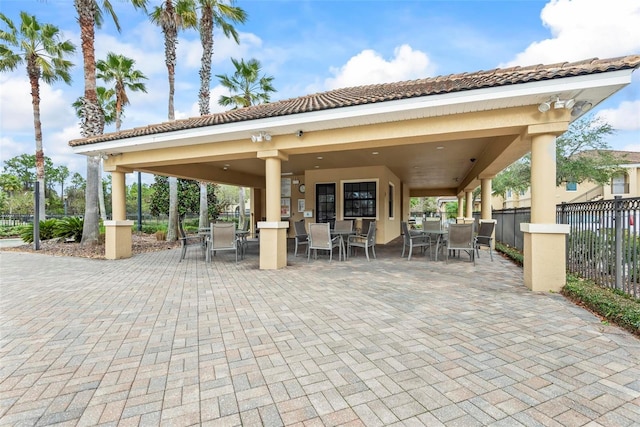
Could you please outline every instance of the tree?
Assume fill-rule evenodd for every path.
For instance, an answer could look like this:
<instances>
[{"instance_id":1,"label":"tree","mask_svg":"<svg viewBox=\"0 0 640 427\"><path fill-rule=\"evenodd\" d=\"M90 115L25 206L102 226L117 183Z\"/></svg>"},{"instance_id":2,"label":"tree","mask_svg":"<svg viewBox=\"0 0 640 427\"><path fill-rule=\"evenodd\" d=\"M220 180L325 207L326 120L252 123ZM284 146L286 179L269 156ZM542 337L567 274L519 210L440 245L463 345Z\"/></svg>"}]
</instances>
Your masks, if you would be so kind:
<instances>
[{"instance_id":1,"label":"tree","mask_svg":"<svg viewBox=\"0 0 640 427\"><path fill-rule=\"evenodd\" d=\"M135 61L122 55L109 52L106 60L99 60L96 65L98 72L96 77L107 83L114 82L114 91L116 100L115 111L115 120L116 132L120 131L121 123L121 114L124 107L129 104L129 99L127 95L127 90L147 92L145 84L140 80L145 80L148 78L139 70L133 69Z\"/></svg>"},{"instance_id":2,"label":"tree","mask_svg":"<svg viewBox=\"0 0 640 427\"><path fill-rule=\"evenodd\" d=\"M200 197L199 184L192 180L178 179L179 195L179 201L178 208L180 216L187 213L192 214L198 212L200 203L199 199ZM170 199L168 183L168 178L163 176L154 176L154 182L151 186L152 192L150 206L150 213L155 216L164 215L169 215ZM208 195L209 217L216 218L220 209L216 201L215 192L216 186L212 184L208 184Z\"/></svg>"},{"instance_id":3,"label":"tree","mask_svg":"<svg viewBox=\"0 0 640 427\"><path fill-rule=\"evenodd\" d=\"M109 52L106 60L99 60L96 65L97 71L97 77L107 83L114 83L113 91L115 95L115 120L116 132L120 131L121 125L121 117L124 106L129 105L129 99L127 95L127 90L147 92L145 84L140 81L148 78L139 70L132 69L136 61L122 55ZM99 191L99 203L102 220L106 220L106 211L104 195L104 191ZM100 159L100 165L99 176L102 180L102 159ZM98 190L103 190L101 186Z\"/></svg>"},{"instance_id":4,"label":"tree","mask_svg":"<svg viewBox=\"0 0 640 427\"><path fill-rule=\"evenodd\" d=\"M613 128L602 119L590 115L571 123L567 131L556 139L556 185L568 182L580 183L588 180L600 184L604 184L610 181L612 175L619 171L620 159L613 156L605 137L614 133ZM531 158L529 153L500 172L492 182L492 193L504 197L508 190L519 192L524 191L530 187L531 169Z\"/></svg>"},{"instance_id":5,"label":"tree","mask_svg":"<svg viewBox=\"0 0 640 427\"><path fill-rule=\"evenodd\" d=\"M233 37L236 43L239 43L239 38L237 32L233 26L229 21L236 23L244 23L246 20L246 13L243 9L233 6L233 0L229 4L221 2L217 0L198 0L200 11L199 31L203 52L201 57L199 103L200 115L208 115L210 112L210 91L211 69L214 42L213 37L213 31L216 26L221 28L226 37ZM208 217L207 194L207 184L204 182L200 182L200 209L199 224L201 228L207 226Z\"/></svg>"},{"instance_id":6,"label":"tree","mask_svg":"<svg viewBox=\"0 0 640 427\"><path fill-rule=\"evenodd\" d=\"M63 41L58 28L50 24L41 24L37 21L36 17L25 12L21 12L19 28L6 16L0 12L0 19L6 26L8 31L0 30L0 71L15 70L20 64L25 63L31 89L36 149L36 177L40 190L39 210L38 215L41 220L45 220L45 170L42 128L40 113L40 79L49 85L61 80L68 84L71 82L70 71L73 64L65 57L75 52L75 46L69 40Z\"/></svg>"},{"instance_id":7,"label":"tree","mask_svg":"<svg viewBox=\"0 0 640 427\"><path fill-rule=\"evenodd\" d=\"M233 6L234 1L224 2L217 0L198 0L200 11L199 31L203 52L201 58L199 102L200 114L205 115L210 114L210 91L211 69L214 42L213 37L213 32L215 27L220 27L227 38L232 37L236 43L239 43L238 33L231 23L244 23L247 17L246 13L243 9Z\"/></svg>"},{"instance_id":8,"label":"tree","mask_svg":"<svg viewBox=\"0 0 640 427\"><path fill-rule=\"evenodd\" d=\"M104 124L106 125L114 123L116 119L116 107L115 90L98 86L96 89L98 103L104 116ZM103 187L99 184L98 191L98 198L100 215L103 221L106 219L106 211ZM84 108L83 110L84 101L83 97L79 97L72 105L76 111L76 115L82 120ZM100 181L102 180L103 158L98 158L98 176Z\"/></svg>"},{"instance_id":9,"label":"tree","mask_svg":"<svg viewBox=\"0 0 640 427\"><path fill-rule=\"evenodd\" d=\"M96 87L97 100L103 115L105 125L111 124L115 122L116 114L116 105L115 90L106 88L101 86ZM72 105L76 112L77 117L82 120L84 111L84 97L79 97ZM124 115L122 111L120 115Z\"/></svg>"},{"instance_id":10,"label":"tree","mask_svg":"<svg viewBox=\"0 0 640 427\"><path fill-rule=\"evenodd\" d=\"M275 77L262 75L264 76L260 77L260 62L255 59L250 59L247 63L242 59L239 61L233 58L231 60L235 68L235 72L232 76L222 75L216 75L220 80L221 85L230 91L230 96L221 95L218 102L221 106L229 106L235 109L268 102L270 101L270 94L276 91L272 83Z\"/></svg>"},{"instance_id":11,"label":"tree","mask_svg":"<svg viewBox=\"0 0 640 427\"><path fill-rule=\"evenodd\" d=\"M611 148L604 137L614 134L614 129L602 119L590 115L571 124L568 131L556 139L556 181L557 185L568 182L580 183L588 180L601 184L606 184L611 180L611 176L619 171L620 159L615 158L610 152Z\"/></svg>"},{"instance_id":12,"label":"tree","mask_svg":"<svg viewBox=\"0 0 640 427\"><path fill-rule=\"evenodd\" d=\"M95 49L94 45L95 37L95 25L100 26L102 22L102 10L99 6L97 0L73 0L78 16L82 45L84 80L83 110L81 124L81 136L88 137L101 134L104 129L104 115L97 98L96 79ZM83 231L81 245L97 244L99 236L98 207L98 194L100 182L99 171L99 158L92 156L87 156L87 183L85 193L85 209ZM102 0L102 6L111 16L119 32L120 26L116 15L109 0ZM147 0L129 0L135 8L144 8Z\"/></svg>"},{"instance_id":13,"label":"tree","mask_svg":"<svg viewBox=\"0 0 640 427\"><path fill-rule=\"evenodd\" d=\"M269 102L271 92L277 92L272 83L275 77L262 75L264 76L260 77L260 65L259 61L255 59L250 59L247 63L242 59L238 61L232 58L232 62L235 68L235 72L232 76L222 75L215 75L220 79L220 83L230 91L230 96L226 96L222 95L219 99L219 104L223 106L230 106L234 109L241 107L246 107L252 105ZM244 224L245 213L244 204L244 187L239 187L240 222Z\"/></svg>"},{"instance_id":14,"label":"tree","mask_svg":"<svg viewBox=\"0 0 640 427\"><path fill-rule=\"evenodd\" d=\"M164 0L161 6L155 7L151 15L151 21L161 27L164 36L165 50L165 63L168 71L169 89L168 118L169 122L175 120L174 101L177 34L180 29L187 28L195 28L197 24L197 19L195 11L195 5L192 0L177 0L174 5L173 0ZM177 237L178 207L177 202L177 191L178 193L177 180L175 177L169 177L169 183L170 199L169 220L167 235L167 241L175 241Z\"/></svg>"}]
</instances>

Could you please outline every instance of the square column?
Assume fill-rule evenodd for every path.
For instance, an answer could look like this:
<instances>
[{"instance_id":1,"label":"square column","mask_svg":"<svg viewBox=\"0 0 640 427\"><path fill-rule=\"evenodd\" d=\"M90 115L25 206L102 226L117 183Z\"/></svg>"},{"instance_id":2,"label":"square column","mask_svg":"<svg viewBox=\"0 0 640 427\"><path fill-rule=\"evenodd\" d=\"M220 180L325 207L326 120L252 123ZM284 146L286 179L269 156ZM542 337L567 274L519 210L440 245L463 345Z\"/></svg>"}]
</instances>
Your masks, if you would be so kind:
<instances>
[{"instance_id":1,"label":"square column","mask_svg":"<svg viewBox=\"0 0 640 427\"><path fill-rule=\"evenodd\" d=\"M104 222L105 228L105 257L108 259L114 259L130 258L132 255L132 227L134 222L126 219L126 176L124 172L112 171L112 212L113 220Z\"/></svg>"},{"instance_id":2,"label":"square column","mask_svg":"<svg viewBox=\"0 0 640 427\"><path fill-rule=\"evenodd\" d=\"M132 227L135 221L129 220L111 220L107 221L104 221L105 229L105 258L112 260L128 258L132 257Z\"/></svg>"},{"instance_id":3,"label":"square column","mask_svg":"<svg viewBox=\"0 0 640 427\"><path fill-rule=\"evenodd\" d=\"M524 282L529 290L544 292L559 292L566 283L566 236L570 230L570 224L532 224L524 223L520 225L524 236Z\"/></svg>"},{"instance_id":4,"label":"square column","mask_svg":"<svg viewBox=\"0 0 640 427\"><path fill-rule=\"evenodd\" d=\"M525 286L533 291L551 292L559 292L566 283L566 236L569 232L571 226L564 224L556 224L556 207L554 198L556 185L556 148L555 137L567 129L569 122L557 122L544 125L529 126L528 132L531 138L531 224L525 223L521 224L521 230L524 235L524 278Z\"/></svg>"},{"instance_id":5,"label":"square column","mask_svg":"<svg viewBox=\"0 0 640 427\"><path fill-rule=\"evenodd\" d=\"M280 221L281 187L281 160L288 160L288 156L276 150L258 151L258 157L265 160L266 204L266 221L257 222L260 230L260 269L278 269L286 267L287 257L287 231L289 223L285 221Z\"/></svg>"}]
</instances>

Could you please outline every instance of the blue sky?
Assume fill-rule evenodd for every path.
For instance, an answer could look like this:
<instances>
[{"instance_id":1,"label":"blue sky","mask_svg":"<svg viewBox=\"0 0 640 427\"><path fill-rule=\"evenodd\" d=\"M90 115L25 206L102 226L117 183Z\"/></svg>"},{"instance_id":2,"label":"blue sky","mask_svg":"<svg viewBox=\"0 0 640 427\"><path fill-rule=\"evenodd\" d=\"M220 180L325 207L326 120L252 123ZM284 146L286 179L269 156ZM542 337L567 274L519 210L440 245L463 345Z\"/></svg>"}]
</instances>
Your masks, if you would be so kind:
<instances>
[{"instance_id":1,"label":"blue sky","mask_svg":"<svg viewBox=\"0 0 640 427\"><path fill-rule=\"evenodd\" d=\"M229 74L233 71L230 58L259 59L265 74L275 77L274 84L278 91L271 100L284 99L341 87L420 78L508 66L581 60L594 57L606 58L640 53L640 1L635 0L421 1L239 0L235 3L248 13L247 23L237 27L241 42L239 46L215 32L213 74ZM41 103L45 155L51 157L56 165L65 164L74 172L86 173L85 157L71 153L67 141L80 137L78 122L70 105L83 91L82 65L79 30L72 0L2 0L0 11L18 23L20 10L36 15L40 22L55 24L77 47L72 85L58 84L41 87ZM96 57L101 60L110 51L136 59L136 67L147 75L148 94L132 93L123 121L123 129L166 121L168 89L162 34L142 12L136 11L124 1L113 0L123 31L118 33L109 18L96 33ZM31 99L25 69L0 74L0 163L19 154L35 152ZM593 110L594 114L602 116L618 130L609 142L613 149L640 151L640 71L636 71L630 85ZM180 33L176 79L176 118L198 116L197 98L201 49L198 35L192 31ZM212 112L222 111L216 100L224 92L212 77Z\"/></svg>"}]
</instances>

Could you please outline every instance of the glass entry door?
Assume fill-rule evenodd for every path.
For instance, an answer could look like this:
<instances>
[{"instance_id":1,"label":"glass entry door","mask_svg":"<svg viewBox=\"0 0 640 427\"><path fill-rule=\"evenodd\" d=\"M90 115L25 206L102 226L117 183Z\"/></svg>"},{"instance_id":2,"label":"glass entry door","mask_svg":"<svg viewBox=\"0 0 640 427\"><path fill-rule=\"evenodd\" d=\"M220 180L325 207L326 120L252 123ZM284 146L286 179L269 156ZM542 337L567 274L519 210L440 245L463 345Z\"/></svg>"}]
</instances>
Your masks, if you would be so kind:
<instances>
[{"instance_id":1,"label":"glass entry door","mask_svg":"<svg viewBox=\"0 0 640 427\"><path fill-rule=\"evenodd\" d=\"M336 186L333 182L332 184L316 184L316 221L319 223L330 223L332 228L333 228L335 222L336 212L335 196L336 192Z\"/></svg>"}]
</instances>

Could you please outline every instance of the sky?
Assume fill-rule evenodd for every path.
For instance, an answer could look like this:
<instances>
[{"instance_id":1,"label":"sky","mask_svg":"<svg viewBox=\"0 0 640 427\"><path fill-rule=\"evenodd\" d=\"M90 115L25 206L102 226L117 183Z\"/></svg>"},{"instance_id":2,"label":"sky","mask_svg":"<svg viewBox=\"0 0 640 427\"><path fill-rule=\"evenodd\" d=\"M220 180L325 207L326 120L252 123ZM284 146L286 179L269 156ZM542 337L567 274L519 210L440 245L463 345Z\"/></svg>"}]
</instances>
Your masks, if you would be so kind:
<instances>
[{"instance_id":1,"label":"sky","mask_svg":"<svg viewBox=\"0 0 640 427\"><path fill-rule=\"evenodd\" d=\"M247 23L236 26L240 40L240 45L215 31L211 91L211 112L224 111L216 102L221 94L227 94L214 75L234 73L231 58L259 60L265 75L274 77L273 101L344 87L407 80L520 65L543 64L640 54L640 1L636 0L492 0L414 0L238 0L234 3L248 13ZM1 0L0 11L17 24L21 10L33 15L41 22L57 25L65 40L71 40L77 47L71 84L41 85L41 113L44 153L57 165L67 165L71 171L86 175L86 157L73 153L67 142L81 137L77 118L70 104L84 93L79 28L72 0ZM147 76L147 93L128 93L131 103L124 111L122 130L166 121L168 110L168 82L162 33L143 12L134 10L128 1L111 0L120 22L121 32L117 31L110 17L105 15L104 25L96 31L96 59L104 59L110 51L135 59L135 67ZM0 73L0 167L8 159L24 153L35 154L32 105L26 69L21 67L15 71ZM591 114L604 119L617 130L606 142L615 150L640 151L640 70L636 70L631 84L592 110ZM201 48L198 34L192 30L180 33L177 56L175 108L177 119L197 116ZM149 1L149 10L159 5L160 1ZM128 173L127 184L136 179ZM104 132L115 131L112 124Z\"/></svg>"}]
</instances>

